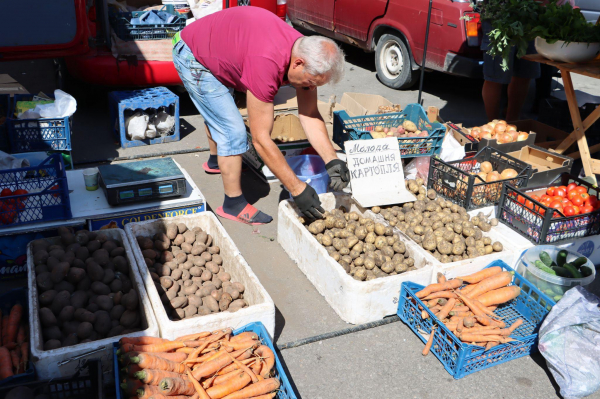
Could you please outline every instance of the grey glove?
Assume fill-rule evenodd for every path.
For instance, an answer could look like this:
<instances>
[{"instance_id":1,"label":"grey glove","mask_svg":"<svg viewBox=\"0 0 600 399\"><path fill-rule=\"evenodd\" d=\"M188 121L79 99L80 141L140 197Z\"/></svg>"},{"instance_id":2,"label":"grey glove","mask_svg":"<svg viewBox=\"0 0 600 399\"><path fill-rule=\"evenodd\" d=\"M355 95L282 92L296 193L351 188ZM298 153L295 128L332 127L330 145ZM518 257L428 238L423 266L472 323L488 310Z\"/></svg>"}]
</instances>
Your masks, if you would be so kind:
<instances>
[{"instance_id":1,"label":"grey glove","mask_svg":"<svg viewBox=\"0 0 600 399\"><path fill-rule=\"evenodd\" d=\"M330 177L330 188L334 191L340 191L347 186L350 181L350 176L348 168L346 162L339 159L334 159L325 165L327 171Z\"/></svg>"}]
</instances>

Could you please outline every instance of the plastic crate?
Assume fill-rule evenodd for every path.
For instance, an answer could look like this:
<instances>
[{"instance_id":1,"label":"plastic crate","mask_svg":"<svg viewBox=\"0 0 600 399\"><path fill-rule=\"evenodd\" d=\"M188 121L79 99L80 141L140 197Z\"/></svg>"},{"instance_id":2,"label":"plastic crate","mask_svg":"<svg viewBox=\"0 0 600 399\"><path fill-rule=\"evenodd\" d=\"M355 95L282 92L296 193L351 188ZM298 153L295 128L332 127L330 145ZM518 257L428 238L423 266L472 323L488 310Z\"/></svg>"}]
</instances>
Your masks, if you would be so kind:
<instances>
[{"instance_id":1,"label":"plastic crate","mask_svg":"<svg viewBox=\"0 0 600 399\"><path fill-rule=\"evenodd\" d=\"M531 165L491 147L485 147L471 158L448 162L443 161L436 157L432 157L430 161L427 188L436 190L437 194L450 201L469 210L481 208L497 204L500 200L503 184L509 183L519 187L525 187L532 173ZM516 170L518 174L516 178L487 183L475 175L480 172L481 163L486 161L490 162L494 170L500 172L509 168Z\"/></svg>"},{"instance_id":2,"label":"plastic crate","mask_svg":"<svg viewBox=\"0 0 600 399\"><path fill-rule=\"evenodd\" d=\"M278 378L281 384L277 392L276 399L296 399L297 397L292 387L289 379L285 371L271 339L263 324L259 322L254 322L233 331L233 335L237 335L244 332L253 332L257 334L261 342L272 350L275 355L275 360L274 377ZM118 348L118 343L113 344L116 395L116 399L123 399L127 398L120 387L120 383L122 379L120 376L120 370L116 353ZM199 331L201 331L201 327L199 327Z\"/></svg>"},{"instance_id":3,"label":"plastic crate","mask_svg":"<svg viewBox=\"0 0 600 399\"><path fill-rule=\"evenodd\" d=\"M428 340L418 331L430 334L433 326L437 325L431 351L442 363L447 371L456 379L460 379L472 373L533 353L537 348L537 333L543 320L555 303L515 271L512 283L521 287L521 295L507 303L500 306L494 311L508 326L519 318L525 322L510 335L517 341L495 346L487 351L482 347L463 343L442 323L435 316L415 294L424 287L415 283L407 282L402 284L398 309L398 315L416 334L424 343ZM514 272L514 270L500 259L491 263L486 267L500 266L505 270ZM429 318L422 320L421 313L424 308L429 314Z\"/></svg>"},{"instance_id":4,"label":"plastic crate","mask_svg":"<svg viewBox=\"0 0 600 399\"><path fill-rule=\"evenodd\" d=\"M175 34L183 29L186 25L187 18L175 11L172 5L161 7L159 11L168 12L176 17L171 23L153 24L134 25L130 23L132 18L138 18L147 11L120 12L110 11L109 16L111 25L116 34L120 39L125 41L142 40L159 40L172 38Z\"/></svg>"},{"instance_id":5,"label":"plastic crate","mask_svg":"<svg viewBox=\"0 0 600 399\"><path fill-rule=\"evenodd\" d=\"M79 371L73 376L66 378L30 382L26 384L13 384L0 389L0 399L2 399L14 388L21 385L25 385L34 391L36 395L46 394L48 399L104 399L102 376L102 371L100 361L96 359L91 359L82 361Z\"/></svg>"},{"instance_id":6,"label":"plastic crate","mask_svg":"<svg viewBox=\"0 0 600 399\"><path fill-rule=\"evenodd\" d=\"M64 220L72 218L66 171L61 154L53 154L37 165L21 168L0 171L0 191L7 188L13 192L19 189L27 190L27 194L4 196L0 201L0 227L15 226L24 224L45 222L55 220Z\"/></svg>"},{"instance_id":7,"label":"plastic crate","mask_svg":"<svg viewBox=\"0 0 600 399\"><path fill-rule=\"evenodd\" d=\"M54 150L57 151L71 151L71 141L72 117L56 118L24 119L16 119L15 112L17 101L33 101L34 94L15 94L10 105L8 124L8 129L11 151L13 153L29 152Z\"/></svg>"},{"instance_id":8,"label":"plastic crate","mask_svg":"<svg viewBox=\"0 0 600 399\"><path fill-rule=\"evenodd\" d=\"M2 315L9 315L12 307L19 302L23 307L23 318L28 314L28 300L26 288L16 288L4 294L0 295L0 310L2 311ZM0 388L9 385L21 384L35 379L35 370L33 366L33 361L28 361L27 368L24 373L19 374L0 380Z\"/></svg>"},{"instance_id":9,"label":"plastic crate","mask_svg":"<svg viewBox=\"0 0 600 399\"><path fill-rule=\"evenodd\" d=\"M552 186L566 186L571 182L587 187L589 194L598 196L599 190L589 183L567 173L563 173L550 184L526 189L520 189L508 184L504 187L498 209L497 218L502 222L528 239L535 244L550 244L565 240L595 235L600 233L600 210L580 215L570 216L565 216L558 211L548 212L550 208L533 199L531 195L541 189L545 195L545 188ZM560 217L553 217L555 213Z\"/></svg>"},{"instance_id":10,"label":"plastic crate","mask_svg":"<svg viewBox=\"0 0 600 399\"><path fill-rule=\"evenodd\" d=\"M402 112L351 117L344 111L334 111L333 136L334 142L344 149L344 142L351 140L368 140L373 138L370 133L378 126L391 128L399 126L406 120L414 122L419 130L428 132L430 136L422 138L413 137L407 138L398 138L401 158L428 157L440 153L446 130L440 122L429 122L426 112L420 104L409 104Z\"/></svg>"},{"instance_id":11,"label":"plastic crate","mask_svg":"<svg viewBox=\"0 0 600 399\"><path fill-rule=\"evenodd\" d=\"M6 94L0 94L0 151L10 153L10 143L8 135L8 122L10 103L10 95Z\"/></svg>"},{"instance_id":12,"label":"plastic crate","mask_svg":"<svg viewBox=\"0 0 600 399\"><path fill-rule=\"evenodd\" d=\"M109 102L111 126L114 130L115 134L120 141L121 147L125 148L179 141L180 137L179 104L179 97L164 87L157 87L142 90L130 91L116 91L109 93ZM126 110L133 111L140 110L142 111L150 109L156 110L161 107L166 107L169 114L175 116L175 121L174 130L167 135L153 139L137 140L129 140L126 135L125 116Z\"/></svg>"}]
</instances>

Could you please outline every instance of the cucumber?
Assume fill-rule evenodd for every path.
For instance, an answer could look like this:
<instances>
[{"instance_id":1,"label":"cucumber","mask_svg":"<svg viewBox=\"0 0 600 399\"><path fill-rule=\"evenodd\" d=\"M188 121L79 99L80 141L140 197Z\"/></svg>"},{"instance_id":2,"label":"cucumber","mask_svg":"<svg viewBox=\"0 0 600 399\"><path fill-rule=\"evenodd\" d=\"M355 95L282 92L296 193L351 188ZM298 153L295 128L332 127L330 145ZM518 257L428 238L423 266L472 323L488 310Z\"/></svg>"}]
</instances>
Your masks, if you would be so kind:
<instances>
[{"instance_id":1,"label":"cucumber","mask_svg":"<svg viewBox=\"0 0 600 399\"><path fill-rule=\"evenodd\" d=\"M540 260L548 267L552 265L552 260L550 256L547 252L543 251L542 251L539 256Z\"/></svg>"},{"instance_id":2,"label":"cucumber","mask_svg":"<svg viewBox=\"0 0 600 399\"><path fill-rule=\"evenodd\" d=\"M584 257L578 257L578 258L571 262L570 263L574 266L578 268L579 268L583 265L587 263L587 259Z\"/></svg>"},{"instance_id":3,"label":"cucumber","mask_svg":"<svg viewBox=\"0 0 600 399\"><path fill-rule=\"evenodd\" d=\"M534 265L543 271L552 275L556 275L556 272L543 263L542 261L536 260Z\"/></svg>"},{"instance_id":4,"label":"cucumber","mask_svg":"<svg viewBox=\"0 0 600 399\"><path fill-rule=\"evenodd\" d=\"M567 257L568 253L566 250L560 250L557 255L556 262L558 266L563 266L566 262Z\"/></svg>"},{"instance_id":5,"label":"cucumber","mask_svg":"<svg viewBox=\"0 0 600 399\"><path fill-rule=\"evenodd\" d=\"M553 297L554 296L554 292L552 290L548 289L547 289L543 291L543 293L550 297Z\"/></svg>"},{"instance_id":6,"label":"cucumber","mask_svg":"<svg viewBox=\"0 0 600 399\"><path fill-rule=\"evenodd\" d=\"M552 299L556 302L557 302L564 296L562 295L555 295Z\"/></svg>"},{"instance_id":7,"label":"cucumber","mask_svg":"<svg viewBox=\"0 0 600 399\"><path fill-rule=\"evenodd\" d=\"M566 269L567 269L572 276L572 278L581 278L583 277L581 273L577 270L577 268L570 263L566 263L562 266Z\"/></svg>"},{"instance_id":8,"label":"cucumber","mask_svg":"<svg viewBox=\"0 0 600 399\"><path fill-rule=\"evenodd\" d=\"M554 266L550 268L552 268L556 275L562 277L569 278L571 277L571 273L566 269L564 267Z\"/></svg>"},{"instance_id":9,"label":"cucumber","mask_svg":"<svg viewBox=\"0 0 600 399\"><path fill-rule=\"evenodd\" d=\"M583 277L587 277L591 275L592 275L593 272L591 268L587 266L582 266L580 269L580 271L583 276Z\"/></svg>"}]
</instances>

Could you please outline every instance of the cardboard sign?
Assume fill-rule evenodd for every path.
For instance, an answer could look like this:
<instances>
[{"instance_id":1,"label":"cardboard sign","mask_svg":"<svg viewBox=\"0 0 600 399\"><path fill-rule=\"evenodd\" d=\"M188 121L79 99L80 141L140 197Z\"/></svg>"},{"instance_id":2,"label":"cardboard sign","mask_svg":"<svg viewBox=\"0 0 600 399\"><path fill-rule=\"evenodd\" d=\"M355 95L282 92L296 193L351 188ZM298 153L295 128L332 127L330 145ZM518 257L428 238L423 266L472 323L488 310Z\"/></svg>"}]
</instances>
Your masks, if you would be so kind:
<instances>
[{"instance_id":1,"label":"cardboard sign","mask_svg":"<svg viewBox=\"0 0 600 399\"><path fill-rule=\"evenodd\" d=\"M395 204L416 201L416 197L405 188L405 181L397 138L381 138L383 139L345 141L345 148L350 173L353 198L363 207L368 207Z\"/></svg>"}]
</instances>

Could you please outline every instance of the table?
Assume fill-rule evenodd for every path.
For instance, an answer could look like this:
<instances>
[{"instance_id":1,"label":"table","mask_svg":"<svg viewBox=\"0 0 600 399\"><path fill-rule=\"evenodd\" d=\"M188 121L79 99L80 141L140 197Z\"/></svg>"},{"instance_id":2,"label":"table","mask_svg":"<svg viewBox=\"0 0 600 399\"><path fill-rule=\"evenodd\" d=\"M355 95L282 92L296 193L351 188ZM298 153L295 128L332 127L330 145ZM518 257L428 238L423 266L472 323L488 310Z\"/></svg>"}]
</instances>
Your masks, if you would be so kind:
<instances>
[{"instance_id":1,"label":"table","mask_svg":"<svg viewBox=\"0 0 600 399\"><path fill-rule=\"evenodd\" d=\"M580 151L569 155L569 156L577 159L581 158L586 176L591 177L597 185L595 174L600 174L600 160L592 159L590 154L600 151L600 144L589 147L584 132L600 118L600 106L595 109L586 119L582 121L578 106L574 89L571 77L571 73L575 73L594 78L600 79L600 60L595 60L585 63L569 63L554 61L550 60L539 54L531 54L523 57L524 59L553 66L560 70L562 79L571 117L575 130L566 138L562 141L554 151L562 155L576 140Z\"/></svg>"}]
</instances>

